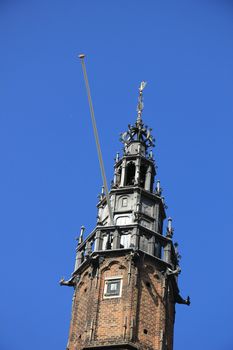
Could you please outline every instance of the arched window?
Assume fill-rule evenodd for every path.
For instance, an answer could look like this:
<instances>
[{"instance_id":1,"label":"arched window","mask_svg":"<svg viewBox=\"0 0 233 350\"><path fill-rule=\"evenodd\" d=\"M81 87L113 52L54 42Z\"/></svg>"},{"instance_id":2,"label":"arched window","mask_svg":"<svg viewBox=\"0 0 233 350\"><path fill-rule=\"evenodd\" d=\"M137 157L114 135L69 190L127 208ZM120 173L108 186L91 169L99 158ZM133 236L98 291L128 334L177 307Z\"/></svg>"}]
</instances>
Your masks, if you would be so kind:
<instances>
[{"instance_id":1,"label":"arched window","mask_svg":"<svg viewBox=\"0 0 233 350\"><path fill-rule=\"evenodd\" d=\"M145 186L145 182L147 170L147 167L144 165L143 164L140 168L140 186L144 188Z\"/></svg>"},{"instance_id":2,"label":"arched window","mask_svg":"<svg viewBox=\"0 0 233 350\"><path fill-rule=\"evenodd\" d=\"M116 177L116 184L119 185L120 185L121 179L122 168L120 166L117 170Z\"/></svg>"},{"instance_id":3,"label":"arched window","mask_svg":"<svg viewBox=\"0 0 233 350\"><path fill-rule=\"evenodd\" d=\"M135 164L132 162L131 162L127 165L126 170L126 183L125 181L126 186L129 186L134 185L135 179Z\"/></svg>"}]
</instances>

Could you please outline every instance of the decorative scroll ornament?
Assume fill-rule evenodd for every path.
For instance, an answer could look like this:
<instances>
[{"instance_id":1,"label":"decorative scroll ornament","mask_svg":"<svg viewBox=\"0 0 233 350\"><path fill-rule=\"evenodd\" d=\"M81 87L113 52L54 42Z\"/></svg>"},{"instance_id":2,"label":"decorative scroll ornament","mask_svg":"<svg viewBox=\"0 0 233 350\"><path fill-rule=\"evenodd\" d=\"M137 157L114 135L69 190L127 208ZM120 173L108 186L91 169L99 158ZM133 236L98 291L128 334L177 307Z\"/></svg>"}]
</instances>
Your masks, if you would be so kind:
<instances>
[{"instance_id":1,"label":"decorative scroll ornament","mask_svg":"<svg viewBox=\"0 0 233 350\"><path fill-rule=\"evenodd\" d=\"M128 124L128 130L120 135L120 140L126 147L130 142L134 141L138 141L144 143L147 148L150 147L154 147L154 144L155 140L152 136L151 133L152 129L145 126L142 120L142 113L144 108L143 99L143 91L146 85L146 81L142 81L139 88L139 92L137 108L137 119L135 124L133 125Z\"/></svg>"}]
</instances>

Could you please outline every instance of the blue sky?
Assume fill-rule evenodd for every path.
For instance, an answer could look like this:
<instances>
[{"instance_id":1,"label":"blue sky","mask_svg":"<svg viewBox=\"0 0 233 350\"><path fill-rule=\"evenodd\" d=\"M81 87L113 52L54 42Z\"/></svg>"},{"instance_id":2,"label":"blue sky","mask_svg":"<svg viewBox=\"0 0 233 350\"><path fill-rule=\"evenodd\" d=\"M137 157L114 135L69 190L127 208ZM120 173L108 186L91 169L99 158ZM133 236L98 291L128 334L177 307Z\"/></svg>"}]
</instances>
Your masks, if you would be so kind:
<instances>
[{"instance_id":1,"label":"blue sky","mask_svg":"<svg viewBox=\"0 0 233 350\"><path fill-rule=\"evenodd\" d=\"M191 295L192 306L177 305L175 332L175 350L229 350L233 349L232 316L233 303L232 256L232 194L233 162L232 158L233 100L233 2L229 0L106 1L42 0L2 0L0 6L1 53L0 58L0 116L1 120L0 135L1 168L0 177L1 279L0 350L65 349L71 312L72 290L58 285L61 276L69 277L74 265L76 237L81 225L85 225L87 234L95 226L97 196L102 185L81 68L77 53L84 52L88 55L86 61L107 176L109 183L113 175L113 157L122 147L118 140L120 132L126 130L128 123L133 123L136 117L137 89L141 80L146 80L144 122L152 127L156 142L155 155L158 167L158 177L161 181L168 208L167 213L174 218L174 239L178 241L182 257L181 264L180 288L183 296Z\"/></svg>"}]
</instances>

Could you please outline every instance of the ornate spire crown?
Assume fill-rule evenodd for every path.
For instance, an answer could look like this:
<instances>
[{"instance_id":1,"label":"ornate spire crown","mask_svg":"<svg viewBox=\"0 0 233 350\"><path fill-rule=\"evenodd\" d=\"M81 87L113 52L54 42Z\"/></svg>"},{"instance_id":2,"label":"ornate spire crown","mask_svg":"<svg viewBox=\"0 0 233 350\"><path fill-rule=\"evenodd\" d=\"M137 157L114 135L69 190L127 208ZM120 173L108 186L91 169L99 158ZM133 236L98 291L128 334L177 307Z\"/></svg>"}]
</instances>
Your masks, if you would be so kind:
<instances>
[{"instance_id":1,"label":"ornate spire crown","mask_svg":"<svg viewBox=\"0 0 233 350\"><path fill-rule=\"evenodd\" d=\"M128 124L128 129L125 133L121 133L120 141L126 146L132 142L133 141L137 141L141 142L145 145L146 149L150 147L154 147L154 143L155 141L152 135L151 134L152 129L145 126L142 120L142 113L144 108L143 97L143 91L146 85L146 81L142 81L139 88L139 92L137 108L137 119L135 124L133 125Z\"/></svg>"}]
</instances>

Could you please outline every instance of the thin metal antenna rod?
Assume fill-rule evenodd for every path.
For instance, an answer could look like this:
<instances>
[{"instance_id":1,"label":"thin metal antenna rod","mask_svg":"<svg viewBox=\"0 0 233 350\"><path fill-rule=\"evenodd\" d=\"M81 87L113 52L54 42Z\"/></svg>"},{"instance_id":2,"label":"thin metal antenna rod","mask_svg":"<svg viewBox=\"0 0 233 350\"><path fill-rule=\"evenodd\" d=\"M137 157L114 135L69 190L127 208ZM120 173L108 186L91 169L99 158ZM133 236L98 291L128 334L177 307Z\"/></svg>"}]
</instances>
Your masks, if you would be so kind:
<instances>
[{"instance_id":1,"label":"thin metal antenna rod","mask_svg":"<svg viewBox=\"0 0 233 350\"><path fill-rule=\"evenodd\" d=\"M93 106L91 96L86 69L84 60L85 56L84 54L80 54L79 57L81 60L82 68L86 87L89 105L92 123L95 139L97 150L101 173L104 187L105 191L108 208L110 219L111 225L114 225L113 216L111 207L110 203L110 199L108 189L106 177L104 167L101 149L100 146L97 128L95 118Z\"/></svg>"}]
</instances>

